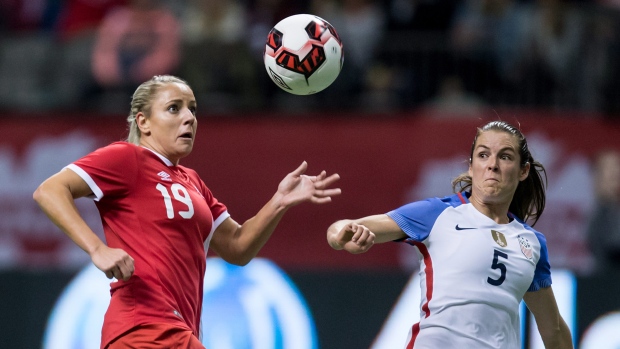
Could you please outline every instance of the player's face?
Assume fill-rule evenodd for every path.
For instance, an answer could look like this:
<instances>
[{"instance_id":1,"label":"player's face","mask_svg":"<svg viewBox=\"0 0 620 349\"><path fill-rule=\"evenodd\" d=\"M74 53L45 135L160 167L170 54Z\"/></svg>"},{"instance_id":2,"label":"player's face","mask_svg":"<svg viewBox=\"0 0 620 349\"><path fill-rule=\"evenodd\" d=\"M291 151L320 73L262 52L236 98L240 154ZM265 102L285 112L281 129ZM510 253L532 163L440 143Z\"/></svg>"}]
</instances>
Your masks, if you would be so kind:
<instances>
[{"instance_id":1,"label":"player's face","mask_svg":"<svg viewBox=\"0 0 620 349\"><path fill-rule=\"evenodd\" d=\"M529 171L530 165L526 164L523 168L520 165L520 158L518 144L518 139L514 135L500 131L484 131L478 137L474 149L471 163L469 169L469 174L472 178L472 196L475 196L484 203L491 204L510 204L519 182L527 178Z\"/></svg>"},{"instance_id":2,"label":"player's face","mask_svg":"<svg viewBox=\"0 0 620 349\"><path fill-rule=\"evenodd\" d=\"M192 90L187 85L179 83L168 83L161 87L152 102L150 117L144 117L142 122L145 127L142 129L150 132L143 133L141 140L141 144L150 148L163 155L176 165L181 158L190 154L193 147L197 127L196 110L196 101Z\"/></svg>"}]
</instances>

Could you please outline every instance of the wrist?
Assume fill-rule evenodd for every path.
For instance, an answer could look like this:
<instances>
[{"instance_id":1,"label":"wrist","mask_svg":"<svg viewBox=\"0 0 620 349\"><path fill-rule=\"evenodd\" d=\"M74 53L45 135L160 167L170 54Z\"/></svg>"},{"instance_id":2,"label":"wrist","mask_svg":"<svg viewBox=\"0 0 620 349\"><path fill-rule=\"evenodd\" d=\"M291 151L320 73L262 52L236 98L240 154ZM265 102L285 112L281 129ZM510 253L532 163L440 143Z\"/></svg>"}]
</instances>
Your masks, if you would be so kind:
<instances>
[{"instance_id":1,"label":"wrist","mask_svg":"<svg viewBox=\"0 0 620 349\"><path fill-rule=\"evenodd\" d=\"M270 205L276 213L282 212L285 211L293 205L291 205L286 203L285 200L285 195L279 194L281 193L276 192L270 201Z\"/></svg>"},{"instance_id":2,"label":"wrist","mask_svg":"<svg viewBox=\"0 0 620 349\"><path fill-rule=\"evenodd\" d=\"M99 242L95 242L93 245L86 249L87 254L92 258L93 256L94 255L100 251L103 246L105 246L105 244L101 241L97 241Z\"/></svg>"}]
</instances>

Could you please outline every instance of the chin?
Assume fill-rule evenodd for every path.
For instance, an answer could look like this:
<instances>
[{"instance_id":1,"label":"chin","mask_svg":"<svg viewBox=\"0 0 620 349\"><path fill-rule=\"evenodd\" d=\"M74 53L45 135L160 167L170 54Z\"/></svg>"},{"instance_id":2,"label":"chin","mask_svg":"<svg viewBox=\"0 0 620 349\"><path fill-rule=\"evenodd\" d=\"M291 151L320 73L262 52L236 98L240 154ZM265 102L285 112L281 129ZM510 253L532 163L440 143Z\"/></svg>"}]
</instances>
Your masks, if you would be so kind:
<instances>
[{"instance_id":1,"label":"chin","mask_svg":"<svg viewBox=\"0 0 620 349\"><path fill-rule=\"evenodd\" d=\"M186 148L181 149L177 152L177 156L180 160L181 159L190 155L191 151L192 151L192 147L191 146Z\"/></svg>"},{"instance_id":2,"label":"chin","mask_svg":"<svg viewBox=\"0 0 620 349\"><path fill-rule=\"evenodd\" d=\"M192 151L193 147L193 141L190 143L182 144L179 148L179 153L188 153L188 154Z\"/></svg>"},{"instance_id":3,"label":"chin","mask_svg":"<svg viewBox=\"0 0 620 349\"><path fill-rule=\"evenodd\" d=\"M503 192L495 189L487 189L481 191L481 195L484 200L485 201L489 203L497 203L497 202L502 200L503 196Z\"/></svg>"}]
</instances>

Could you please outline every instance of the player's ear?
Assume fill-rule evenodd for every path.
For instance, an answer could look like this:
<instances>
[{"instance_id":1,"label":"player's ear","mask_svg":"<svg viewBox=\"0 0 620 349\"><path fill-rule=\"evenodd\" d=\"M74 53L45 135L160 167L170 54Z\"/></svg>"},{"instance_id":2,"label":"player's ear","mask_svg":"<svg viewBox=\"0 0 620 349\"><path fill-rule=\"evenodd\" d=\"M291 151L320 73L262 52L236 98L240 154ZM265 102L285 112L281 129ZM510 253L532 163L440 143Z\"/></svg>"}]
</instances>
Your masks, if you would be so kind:
<instances>
[{"instance_id":1,"label":"player's ear","mask_svg":"<svg viewBox=\"0 0 620 349\"><path fill-rule=\"evenodd\" d=\"M150 121L143 112L138 112L136 115L136 123L142 134L149 135L150 135Z\"/></svg>"},{"instance_id":2,"label":"player's ear","mask_svg":"<svg viewBox=\"0 0 620 349\"><path fill-rule=\"evenodd\" d=\"M523 181L524 180L528 177L531 166L529 162L525 162L527 163L525 165L521 167L520 172L520 176L519 181Z\"/></svg>"}]
</instances>

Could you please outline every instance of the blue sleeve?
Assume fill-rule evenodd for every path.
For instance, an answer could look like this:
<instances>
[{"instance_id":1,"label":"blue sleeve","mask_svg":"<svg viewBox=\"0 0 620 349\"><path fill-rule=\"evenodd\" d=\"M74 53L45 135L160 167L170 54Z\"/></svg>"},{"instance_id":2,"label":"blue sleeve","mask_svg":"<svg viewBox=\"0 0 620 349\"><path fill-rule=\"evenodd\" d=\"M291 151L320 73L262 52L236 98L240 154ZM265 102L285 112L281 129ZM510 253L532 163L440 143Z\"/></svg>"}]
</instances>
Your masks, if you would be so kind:
<instances>
[{"instance_id":1,"label":"blue sleeve","mask_svg":"<svg viewBox=\"0 0 620 349\"><path fill-rule=\"evenodd\" d=\"M394 220L408 237L412 240L421 242L427 238L437 218L450 204L438 198L432 198L426 200L410 203L400 207L387 213L388 216Z\"/></svg>"},{"instance_id":2,"label":"blue sleeve","mask_svg":"<svg viewBox=\"0 0 620 349\"><path fill-rule=\"evenodd\" d=\"M549 287L552 283L550 266L547 246L545 237L541 232L534 231L537 237L540 244L540 257L536 266L534 277L532 283L529 288L528 292L534 291L538 291L539 289Z\"/></svg>"}]
</instances>

